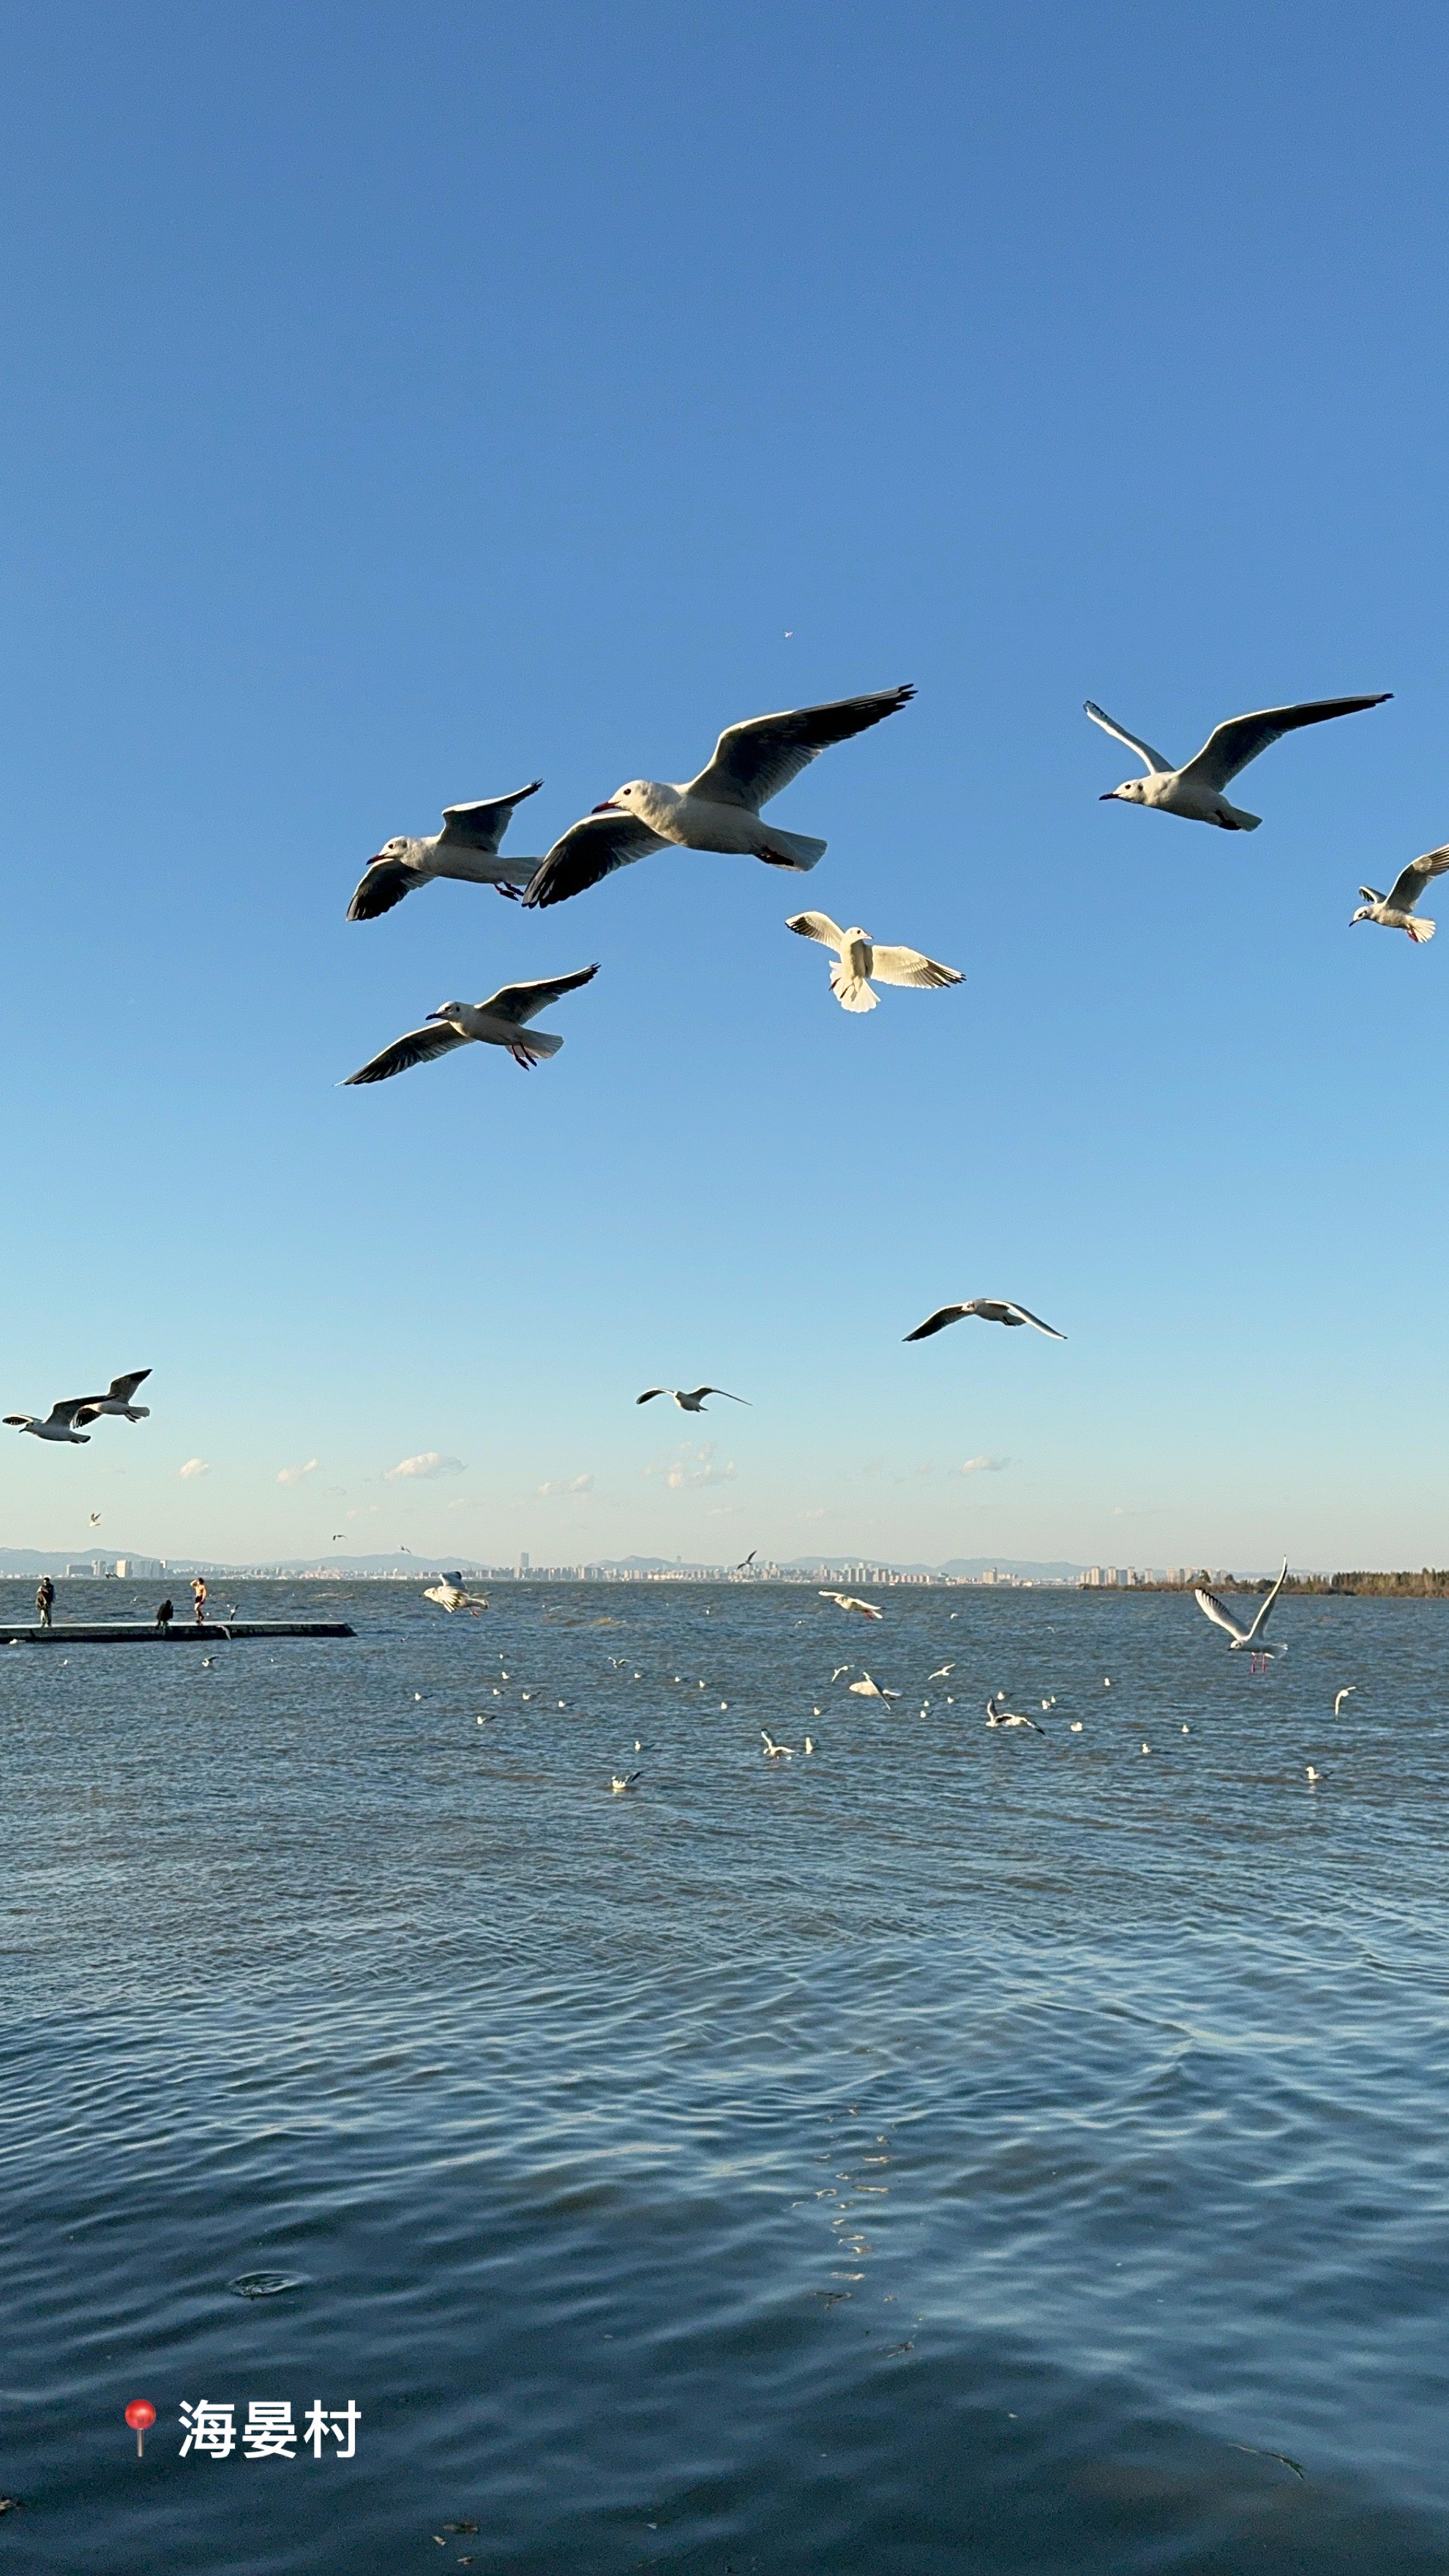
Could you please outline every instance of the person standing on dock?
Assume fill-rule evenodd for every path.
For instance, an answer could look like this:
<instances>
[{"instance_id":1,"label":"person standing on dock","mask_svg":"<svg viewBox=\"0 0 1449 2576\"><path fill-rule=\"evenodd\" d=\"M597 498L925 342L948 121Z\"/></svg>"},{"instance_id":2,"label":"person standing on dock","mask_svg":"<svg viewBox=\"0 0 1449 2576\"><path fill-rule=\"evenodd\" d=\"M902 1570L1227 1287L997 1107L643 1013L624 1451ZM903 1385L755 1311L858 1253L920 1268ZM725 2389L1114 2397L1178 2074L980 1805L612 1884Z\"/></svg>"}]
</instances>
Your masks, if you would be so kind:
<instances>
[{"instance_id":1,"label":"person standing on dock","mask_svg":"<svg viewBox=\"0 0 1449 2576\"><path fill-rule=\"evenodd\" d=\"M203 1624L205 1620L207 1595L207 1588L204 1578L198 1577L192 1581L192 1588L194 1607L194 1618L197 1625Z\"/></svg>"},{"instance_id":2,"label":"person standing on dock","mask_svg":"<svg viewBox=\"0 0 1449 2576\"><path fill-rule=\"evenodd\" d=\"M37 1589L35 1598L40 1627L49 1630L52 1625L52 1612L55 1596L55 1587L48 1573L43 1575Z\"/></svg>"},{"instance_id":3,"label":"person standing on dock","mask_svg":"<svg viewBox=\"0 0 1449 2576\"><path fill-rule=\"evenodd\" d=\"M168 1597L159 1605L156 1615L156 1627L162 1635L167 1634L174 1615L172 1600Z\"/></svg>"}]
</instances>

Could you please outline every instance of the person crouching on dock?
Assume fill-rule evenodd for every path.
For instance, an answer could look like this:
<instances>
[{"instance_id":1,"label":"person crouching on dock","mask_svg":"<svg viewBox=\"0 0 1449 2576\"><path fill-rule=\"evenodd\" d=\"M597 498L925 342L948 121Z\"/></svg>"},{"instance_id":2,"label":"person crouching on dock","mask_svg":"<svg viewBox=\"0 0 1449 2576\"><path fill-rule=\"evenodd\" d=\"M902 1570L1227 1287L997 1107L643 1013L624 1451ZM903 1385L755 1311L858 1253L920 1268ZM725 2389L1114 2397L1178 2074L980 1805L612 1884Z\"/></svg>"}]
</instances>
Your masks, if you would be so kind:
<instances>
[{"instance_id":1,"label":"person crouching on dock","mask_svg":"<svg viewBox=\"0 0 1449 2576\"><path fill-rule=\"evenodd\" d=\"M174 1613L172 1602L169 1597L160 1604L156 1613L156 1626L159 1632L164 1635L168 1632Z\"/></svg>"}]
</instances>

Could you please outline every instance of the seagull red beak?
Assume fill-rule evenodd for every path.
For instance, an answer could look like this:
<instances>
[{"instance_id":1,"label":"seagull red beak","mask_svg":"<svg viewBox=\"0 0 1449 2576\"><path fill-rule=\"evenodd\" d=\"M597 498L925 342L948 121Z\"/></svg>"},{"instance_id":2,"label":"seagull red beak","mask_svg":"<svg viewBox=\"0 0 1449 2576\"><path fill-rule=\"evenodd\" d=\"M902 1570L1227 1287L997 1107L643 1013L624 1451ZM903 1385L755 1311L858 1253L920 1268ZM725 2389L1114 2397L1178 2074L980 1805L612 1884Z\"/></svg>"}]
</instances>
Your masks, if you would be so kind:
<instances>
[{"instance_id":1,"label":"seagull red beak","mask_svg":"<svg viewBox=\"0 0 1449 2576\"><path fill-rule=\"evenodd\" d=\"M603 801L590 810L594 814L622 810L614 799L610 798Z\"/></svg>"}]
</instances>

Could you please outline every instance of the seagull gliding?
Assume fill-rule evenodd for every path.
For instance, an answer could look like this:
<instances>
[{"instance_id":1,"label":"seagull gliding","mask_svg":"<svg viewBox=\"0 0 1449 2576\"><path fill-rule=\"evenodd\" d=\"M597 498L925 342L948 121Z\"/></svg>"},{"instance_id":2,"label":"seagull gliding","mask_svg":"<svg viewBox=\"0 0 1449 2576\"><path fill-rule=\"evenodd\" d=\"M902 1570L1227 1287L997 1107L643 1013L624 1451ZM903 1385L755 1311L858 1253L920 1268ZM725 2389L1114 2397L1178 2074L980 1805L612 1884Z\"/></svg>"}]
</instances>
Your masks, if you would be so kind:
<instances>
[{"instance_id":1,"label":"seagull gliding","mask_svg":"<svg viewBox=\"0 0 1449 2576\"><path fill-rule=\"evenodd\" d=\"M1367 886L1359 888L1365 904L1351 916L1350 927L1365 921L1403 931L1418 945L1433 939L1437 925L1430 919L1413 919L1413 909L1432 879L1449 870L1449 845L1445 845L1405 865L1386 896Z\"/></svg>"},{"instance_id":2,"label":"seagull gliding","mask_svg":"<svg viewBox=\"0 0 1449 2576\"><path fill-rule=\"evenodd\" d=\"M346 1080L343 1087L375 1083L429 1061L470 1040L506 1048L524 1070L559 1051L565 1041L556 1034L539 1030L525 1037L525 1025L560 996L589 982L598 971L597 964L571 975L504 987L478 1005L449 1000L427 1016L430 1023L397 1039Z\"/></svg>"},{"instance_id":3,"label":"seagull gliding","mask_svg":"<svg viewBox=\"0 0 1449 2576\"><path fill-rule=\"evenodd\" d=\"M518 899L540 862L534 857L499 858L499 848L517 806L536 792L543 782L537 780L509 796L444 809L442 832L428 837L395 836L371 859L349 905L347 917L351 922L375 919L396 906L413 889L437 877L494 885L500 894Z\"/></svg>"},{"instance_id":4,"label":"seagull gliding","mask_svg":"<svg viewBox=\"0 0 1449 2576\"><path fill-rule=\"evenodd\" d=\"M1293 704L1237 717L1218 725L1203 748L1181 768L1119 725L1091 700L1084 703L1088 717L1142 758L1147 774L1105 792L1100 801L1125 801L1237 831L1256 830L1262 819L1232 805L1221 792L1244 767L1288 732L1383 704L1392 692Z\"/></svg>"},{"instance_id":5,"label":"seagull gliding","mask_svg":"<svg viewBox=\"0 0 1449 2576\"><path fill-rule=\"evenodd\" d=\"M1013 1301L978 1298L967 1302L945 1306L936 1311L903 1339L907 1342L915 1342L934 1335L956 1321L969 1317L975 1317L1012 1328L1029 1325L1048 1337L1063 1339L1067 1337Z\"/></svg>"}]
</instances>

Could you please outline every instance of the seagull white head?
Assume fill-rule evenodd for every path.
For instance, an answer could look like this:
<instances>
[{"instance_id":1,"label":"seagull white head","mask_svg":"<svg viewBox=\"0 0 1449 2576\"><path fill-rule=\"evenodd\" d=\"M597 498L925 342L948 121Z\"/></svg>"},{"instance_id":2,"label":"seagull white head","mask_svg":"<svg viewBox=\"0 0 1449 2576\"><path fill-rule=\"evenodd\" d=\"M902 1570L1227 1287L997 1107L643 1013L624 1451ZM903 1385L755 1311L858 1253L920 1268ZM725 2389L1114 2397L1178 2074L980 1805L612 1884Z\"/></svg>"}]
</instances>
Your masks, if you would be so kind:
<instances>
[{"instance_id":1,"label":"seagull white head","mask_svg":"<svg viewBox=\"0 0 1449 2576\"><path fill-rule=\"evenodd\" d=\"M627 782L616 790L610 798L603 800L592 809L594 814L618 811L640 813L641 801L648 795L648 783L638 779Z\"/></svg>"},{"instance_id":2,"label":"seagull white head","mask_svg":"<svg viewBox=\"0 0 1449 2576\"><path fill-rule=\"evenodd\" d=\"M1132 778L1110 791L1106 791L1099 797L1099 801L1124 801L1142 804L1147 801L1145 793L1146 781L1140 778Z\"/></svg>"},{"instance_id":3,"label":"seagull white head","mask_svg":"<svg viewBox=\"0 0 1449 2576\"><path fill-rule=\"evenodd\" d=\"M366 864L370 867L386 860L400 858L406 855L411 845L407 836L393 836Z\"/></svg>"},{"instance_id":4,"label":"seagull white head","mask_svg":"<svg viewBox=\"0 0 1449 2576\"><path fill-rule=\"evenodd\" d=\"M455 1021L461 1014L465 1006L459 1000L450 1000L425 1015L426 1019L445 1023Z\"/></svg>"}]
</instances>

